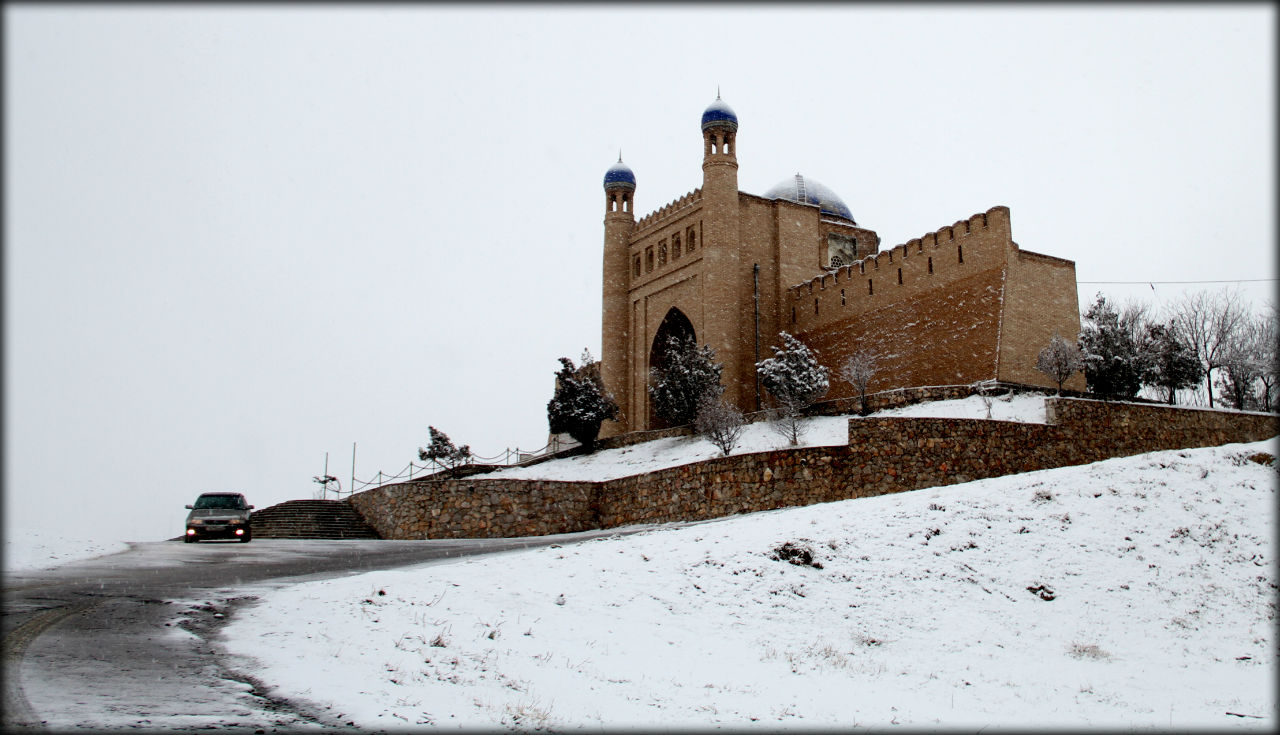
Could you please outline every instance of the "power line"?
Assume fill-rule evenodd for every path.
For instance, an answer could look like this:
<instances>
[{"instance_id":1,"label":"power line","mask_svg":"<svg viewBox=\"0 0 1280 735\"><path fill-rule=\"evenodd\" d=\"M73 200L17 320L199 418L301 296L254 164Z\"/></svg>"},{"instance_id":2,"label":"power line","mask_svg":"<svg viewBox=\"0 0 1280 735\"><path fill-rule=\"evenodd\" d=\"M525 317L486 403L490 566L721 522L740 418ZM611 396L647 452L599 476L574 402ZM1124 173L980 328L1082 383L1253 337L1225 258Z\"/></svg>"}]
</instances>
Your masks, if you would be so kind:
<instances>
[{"instance_id":1,"label":"power line","mask_svg":"<svg viewBox=\"0 0 1280 735\"><path fill-rule=\"evenodd\" d=\"M1167 281L1077 281L1078 284L1127 284L1131 285L1152 284L1192 284L1215 283L1267 282L1280 280L1280 278L1260 278L1256 279L1236 279L1214 280Z\"/></svg>"}]
</instances>

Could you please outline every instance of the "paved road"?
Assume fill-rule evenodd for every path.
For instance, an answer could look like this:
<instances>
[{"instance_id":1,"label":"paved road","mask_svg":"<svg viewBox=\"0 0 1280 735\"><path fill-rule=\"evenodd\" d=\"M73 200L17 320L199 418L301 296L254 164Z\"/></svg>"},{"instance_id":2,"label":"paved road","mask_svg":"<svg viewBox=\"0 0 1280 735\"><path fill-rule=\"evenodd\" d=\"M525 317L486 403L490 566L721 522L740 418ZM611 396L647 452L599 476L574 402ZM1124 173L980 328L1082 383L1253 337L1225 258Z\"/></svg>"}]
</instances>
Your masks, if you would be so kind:
<instances>
[{"instance_id":1,"label":"paved road","mask_svg":"<svg viewBox=\"0 0 1280 735\"><path fill-rule=\"evenodd\" d=\"M3 596L4 730L89 728L240 729L251 731L345 728L341 711L313 711L305 704L272 697L268 685L218 656L218 628L241 606L253 602L252 589L441 560L446 558L578 541L640 530L633 528L523 539L399 541L335 541L258 539L249 544L160 542L136 544L127 552L40 572L5 574Z\"/></svg>"}]
</instances>

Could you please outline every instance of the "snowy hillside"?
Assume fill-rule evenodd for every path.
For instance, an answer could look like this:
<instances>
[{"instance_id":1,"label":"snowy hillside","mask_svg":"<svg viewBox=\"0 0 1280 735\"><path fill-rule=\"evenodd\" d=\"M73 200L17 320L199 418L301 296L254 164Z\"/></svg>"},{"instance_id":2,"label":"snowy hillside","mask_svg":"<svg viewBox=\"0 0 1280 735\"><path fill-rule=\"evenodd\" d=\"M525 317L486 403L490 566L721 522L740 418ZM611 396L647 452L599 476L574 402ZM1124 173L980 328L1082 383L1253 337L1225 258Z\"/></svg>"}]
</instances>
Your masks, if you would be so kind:
<instances>
[{"instance_id":1,"label":"snowy hillside","mask_svg":"<svg viewBox=\"0 0 1280 735\"><path fill-rule=\"evenodd\" d=\"M234 612L222 642L244 667L285 695L315 702L361 727L585 728L915 726L1275 728L1275 469L1248 459L1259 452L1278 453L1274 440L1255 444L1166 452L893 495L764 513L570 546L481 557L256 592L262 601Z\"/></svg>"},{"instance_id":2,"label":"snowy hillside","mask_svg":"<svg viewBox=\"0 0 1280 735\"><path fill-rule=\"evenodd\" d=\"M507 469L485 475L486 478L534 479L577 481L601 481L656 470L720 456L720 451L707 440L695 435L656 440L624 448L598 451L590 455L554 460L525 467ZM926 402L875 413L874 418L899 417L989 418L996 420L1041 423L1045 422L1044 397L1037 394L1008 394L991 400L991 412L989 417L982 399L977 396L954 400ZM845 444L848 439L848 416L803 418L804 434L799 446L828 446ZM745 425L740 441L732 453L736 455L784 448L789 445L767 422Z\"/></svg>"}]
</instances>

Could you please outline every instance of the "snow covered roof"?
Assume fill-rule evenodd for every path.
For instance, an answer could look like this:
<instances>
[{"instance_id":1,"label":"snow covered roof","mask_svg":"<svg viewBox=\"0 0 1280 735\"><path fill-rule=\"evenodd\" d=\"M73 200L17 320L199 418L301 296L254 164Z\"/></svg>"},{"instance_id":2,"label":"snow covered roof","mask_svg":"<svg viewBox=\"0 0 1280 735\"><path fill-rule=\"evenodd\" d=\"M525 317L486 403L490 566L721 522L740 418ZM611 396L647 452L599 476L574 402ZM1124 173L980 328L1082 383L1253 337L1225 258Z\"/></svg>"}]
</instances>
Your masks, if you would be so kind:
<instances>
[{"instance_id":1,"label":"snow covered roof","mask_svg":"<svg viewBox=\"0 0 1280 735\"><path fill-rule=\"evenodd\" d=\"M636 185L636 180L633 171L623 162L620 155L618 161L606 171L603 182L604 188L607 190L618 188L625 188L634 190Z\"/></svg>"},{"instance_id":2,"label":"snow covered roof","mask_svg":"<svg viewBox=\"0 0 1280 735\"><path fill-rule=\"evenodd\" d=\"M707 107L702 114L701 127L703 131L713 126L726 126L736 131L738 125L738 119L731 107L717 96L716 100Z\"/></svg>"},{"instance_id":3,"label":"snow covered roof","mask_svg":"<svg viewBox=\"0 0 1280 735\"><path fill-rule=\"evenodd\" d=\"M856 224L850 209L836 193L816 180L804 177L799 172L767 190L763 196L769 199L784 199L795 202L819 205L821 213L841 218Z\"/></svg>"}]
</instances>

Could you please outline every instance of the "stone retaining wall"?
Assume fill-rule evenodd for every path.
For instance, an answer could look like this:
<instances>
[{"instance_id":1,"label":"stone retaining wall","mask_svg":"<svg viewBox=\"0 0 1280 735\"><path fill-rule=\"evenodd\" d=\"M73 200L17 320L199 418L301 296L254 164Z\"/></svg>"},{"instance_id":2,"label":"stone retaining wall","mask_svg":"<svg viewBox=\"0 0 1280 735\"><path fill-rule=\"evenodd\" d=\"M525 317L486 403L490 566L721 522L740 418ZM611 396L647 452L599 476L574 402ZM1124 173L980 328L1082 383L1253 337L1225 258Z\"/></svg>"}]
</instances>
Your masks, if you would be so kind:
<instances>
[{"instance_id":1,"label":"stone retaining wall","mask_svg":"<svg viewBox=\"0 0 1280 735\"><path fill-rule=\"evenodd\" d=\"M1278 434L1278 416L1271 414L1243 413L1066 398L1046 398L1047 425L970 419L918 418L850 418L848 446L798 448L732 456L601 482L484 479L479 477L388 485L351 496L350 502L384 538L401 539L532 536L645 523L703 519L771 509L885 494L1167 449L1188 448L1262 440Z\"/></svg>"}]
</instances>

